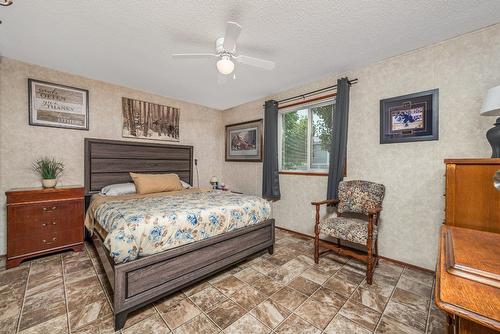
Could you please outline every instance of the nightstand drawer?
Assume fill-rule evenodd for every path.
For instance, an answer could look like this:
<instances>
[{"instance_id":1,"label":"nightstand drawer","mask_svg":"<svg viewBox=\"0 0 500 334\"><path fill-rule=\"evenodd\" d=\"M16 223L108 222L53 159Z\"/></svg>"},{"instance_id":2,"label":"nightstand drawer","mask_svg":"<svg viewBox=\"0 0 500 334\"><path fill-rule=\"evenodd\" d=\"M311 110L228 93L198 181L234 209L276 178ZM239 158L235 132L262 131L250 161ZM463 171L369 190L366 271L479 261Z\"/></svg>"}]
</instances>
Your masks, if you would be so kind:
<instances>
[{"instance_id":1,"label":"nightstand drawer","mask_svg":"<svg viewBox=\"0 0 500 334\"><path fill-rule=\"evenodd\" d=\"M81 242L83 237L83 229L72 229L74 230L58 231L47 231L43 233L36 233L24 235L22 238L15 239L10 242L8 246L9 256L15 256L22 255L42 251L67 245Z\"/></svg>"},{"instance_id":2,"label":"nightstand drawer","mask_svg":"<svg viewBox=\"0 0 500 334\"><path fill-rule=\"evenodd\" d=\"M81 222L83 218L83 205L82 201L62 201L58 202L50 202L12 206L8 208L8 216L14 218L9 226L9 233L12 233L17 240L18 235L24 231L34 231L41 232L49 230L53 231L57 230L60 231L71 228L74 226L81 226Z\"/></svg>"}]
</instances>

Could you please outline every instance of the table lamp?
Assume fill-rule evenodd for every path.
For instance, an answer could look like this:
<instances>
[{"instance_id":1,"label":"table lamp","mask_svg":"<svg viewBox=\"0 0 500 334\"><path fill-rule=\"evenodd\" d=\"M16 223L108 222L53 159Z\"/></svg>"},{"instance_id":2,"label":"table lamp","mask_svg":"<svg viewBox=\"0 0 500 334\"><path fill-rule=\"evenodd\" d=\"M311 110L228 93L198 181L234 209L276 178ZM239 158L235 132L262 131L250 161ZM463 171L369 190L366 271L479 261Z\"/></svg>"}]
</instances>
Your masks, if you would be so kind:
<instances>
[{"instance_id":1,"label":"table lamp","mask_svg":"<svg viewBox=\"0 0 500 334\"><path fill-rule=\"evenodd\" d=\"M212 185L213 189L216 189L218 182L218 180L216 176L212 176L210 180L210 184Z\"/></svg>"},{"instance_id":2,"label":"table lamp","mask_svg":"<svg viewBox=\"0 0 500 334\"><path fill-rule=\"evenodd\" d=\"M490 88L484 101L479 115L483 116L500 116L500 86L495 86L497 87ZM487 132L486 136L492 148L492 158L500 158L500 117L499 117L494 124L495 126L489 130Z\"/></svg>"}]
</instances>

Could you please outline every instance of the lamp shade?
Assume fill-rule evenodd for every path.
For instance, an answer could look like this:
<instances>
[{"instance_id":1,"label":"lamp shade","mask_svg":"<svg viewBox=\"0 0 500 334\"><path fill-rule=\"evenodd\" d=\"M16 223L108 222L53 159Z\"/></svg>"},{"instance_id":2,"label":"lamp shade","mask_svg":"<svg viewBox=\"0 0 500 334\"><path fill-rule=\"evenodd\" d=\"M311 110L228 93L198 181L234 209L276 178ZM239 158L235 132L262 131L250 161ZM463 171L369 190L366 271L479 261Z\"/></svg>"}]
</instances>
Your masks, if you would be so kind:
<instances>
[{"instance_id":1,"label":"lamp shade","mask_svg":"<svg viewBox=\"0 0 500 334\"><path fill-rule=\"evenodd\" d=\"M483 116L500 116L500 85L489 89L485 99L481 108L480 114Z\"/></svg>"}]
</instances>

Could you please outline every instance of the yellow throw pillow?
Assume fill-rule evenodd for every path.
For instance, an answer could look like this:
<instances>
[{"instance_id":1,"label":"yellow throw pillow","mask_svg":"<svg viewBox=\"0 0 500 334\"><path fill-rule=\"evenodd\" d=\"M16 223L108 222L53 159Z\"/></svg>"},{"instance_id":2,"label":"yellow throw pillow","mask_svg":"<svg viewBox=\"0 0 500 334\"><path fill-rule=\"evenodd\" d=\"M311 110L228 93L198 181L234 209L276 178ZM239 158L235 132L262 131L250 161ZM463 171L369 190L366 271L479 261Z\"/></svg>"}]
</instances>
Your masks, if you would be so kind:
<instances>
[{"instance_id":1,"label":"yellow throw pillow","mask_svg":"<svg viewBox=\"0 0 500 334\"><path fill-rule=\"evenodd\" d=\"M183 187L177 174L145 174L133 173L129 173L135 184L136 188L138 194L143 194L163 192L182 190Z\"/></svg>"}]
</instances>

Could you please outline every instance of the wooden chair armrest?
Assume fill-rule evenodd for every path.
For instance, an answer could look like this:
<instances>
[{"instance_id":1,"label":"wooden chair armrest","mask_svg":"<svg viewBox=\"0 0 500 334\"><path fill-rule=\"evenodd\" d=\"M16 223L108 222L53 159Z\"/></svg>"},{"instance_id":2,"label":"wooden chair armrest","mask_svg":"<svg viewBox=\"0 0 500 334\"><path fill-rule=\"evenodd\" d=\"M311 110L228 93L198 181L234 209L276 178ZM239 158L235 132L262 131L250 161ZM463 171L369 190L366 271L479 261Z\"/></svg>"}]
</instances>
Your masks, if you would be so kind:
<instances>
[{"instance_id":1,"label":"wooden chair armrest","mask_svg":"<svg viewBox=\"0 0 500 334\"><path fill-rule=\"evenodd\" d=\"M326 204L329 205L336 205L340 202L339 201L338 199L329 199L331 200L326 200L314 202L311 202L312 205L318 206Z\"/></svg>"},{"instance_id":2,"label":"wooden chair armrest","mask_svg":"<svg viewBox=\"0 0 500 334\"><path fill-rule=\"evenodd\" d=\"M373 208L369 210L368 209L368 214L371 215L379 214L382 210L382 207L376 207L374 208Z\"/></svg>"}]
</instances>

